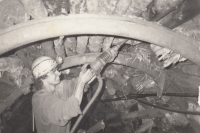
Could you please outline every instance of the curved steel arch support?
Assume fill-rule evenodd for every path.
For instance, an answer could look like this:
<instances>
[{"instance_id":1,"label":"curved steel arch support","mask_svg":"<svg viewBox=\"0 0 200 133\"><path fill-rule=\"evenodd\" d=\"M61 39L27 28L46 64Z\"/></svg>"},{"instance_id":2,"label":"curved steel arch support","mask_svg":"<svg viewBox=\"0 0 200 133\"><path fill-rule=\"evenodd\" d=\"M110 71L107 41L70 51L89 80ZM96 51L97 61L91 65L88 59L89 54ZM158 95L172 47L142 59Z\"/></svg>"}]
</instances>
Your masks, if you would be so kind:
<instances>
[{"instance_id":1,"label":"curved steel arch support","mask_svg":"<svg viewBox=\"0 0 200 133\"><path fill-rule=\"evenodd\" d=\"M158 25L155 23L144 21L140 19L133 18L133 19L122 17L112 16L108 15L84 14L77 14L75 15L63 16L43 18L38 20L34 20L24 23L19 24L1 31L0 34L0 55L8 51L13 49L27 44L36 41L59 36L64 35L68 36L69 35L94 34L111 35L124 37L137 39L152 43L160 46L168 48L177 53L190 60L200 66L200 59L199 61L200 53L199 48L200 42L199 40L195 40Z\"/></svg>"}]
</instances>

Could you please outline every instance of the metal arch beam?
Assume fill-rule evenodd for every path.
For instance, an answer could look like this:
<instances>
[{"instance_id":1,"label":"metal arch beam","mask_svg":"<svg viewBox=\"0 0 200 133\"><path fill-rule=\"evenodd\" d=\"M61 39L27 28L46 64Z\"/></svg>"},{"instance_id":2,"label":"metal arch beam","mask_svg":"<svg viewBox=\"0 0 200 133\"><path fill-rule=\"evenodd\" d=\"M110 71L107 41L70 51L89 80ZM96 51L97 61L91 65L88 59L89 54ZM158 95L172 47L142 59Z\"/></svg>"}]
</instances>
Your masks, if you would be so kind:
<instances>
[{"instance_id":1,"label":"metal arch beam","mask_svg":"<svg viewBox=\"0 0 200 133\"><path fill-rule=\"evenodd\" d=\"M200 59L199 61L200 53L199 49L200 41L185 36L159 25L155 23L145 21L140 19L134 18L128 18L116 16L95 14L77 14L75 15L64 16L41 18L43 19L34 20L24 23L19 24L0 31L0 54L2 54L21 46L37 41L49 38L51 38L63 35L78 35L97 34L118 36L136 39L141 40L158 45L164 47L168 48L177 53L190 60L199 66L200 66Z\"/></svg>"}]
</instances>

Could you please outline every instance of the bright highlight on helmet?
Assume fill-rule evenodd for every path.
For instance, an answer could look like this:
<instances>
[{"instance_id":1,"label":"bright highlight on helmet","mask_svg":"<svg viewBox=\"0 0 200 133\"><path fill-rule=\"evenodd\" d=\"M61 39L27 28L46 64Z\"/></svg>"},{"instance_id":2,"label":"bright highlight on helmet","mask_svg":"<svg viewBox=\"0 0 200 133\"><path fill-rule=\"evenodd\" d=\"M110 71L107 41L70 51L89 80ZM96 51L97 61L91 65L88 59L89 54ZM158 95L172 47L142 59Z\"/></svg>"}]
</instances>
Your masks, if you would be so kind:
<instances>
[{"instance_id":1,"label":"bright highlight on helmet","mask_svg":"<svg viewBox=\"0 0 200 133\"><path fill-rule=\"evenodd\" d=\"M46 56L43 56L38 58L33 62L32 67L32 72L34 76L36 79L40 77L45 75L57 66L58 64L55 60L51 58Z\"/></svg>"}]
</instances>

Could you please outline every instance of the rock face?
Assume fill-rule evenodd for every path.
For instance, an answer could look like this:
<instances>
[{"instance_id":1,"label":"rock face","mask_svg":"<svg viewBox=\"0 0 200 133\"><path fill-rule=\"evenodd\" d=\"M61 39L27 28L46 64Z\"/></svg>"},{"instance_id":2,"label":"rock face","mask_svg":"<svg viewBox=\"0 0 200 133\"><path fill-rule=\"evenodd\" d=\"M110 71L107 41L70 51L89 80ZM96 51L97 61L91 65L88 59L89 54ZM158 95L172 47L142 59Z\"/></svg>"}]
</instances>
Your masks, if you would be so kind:
<instances>
[{"instance_id":1,"label":"rock face","mask_svg":"<svg viewBox=\"0 0 200 133\"><path fill-rule=\"evenodd\" d=\"M146 132L177 132L175 127L185 127L189 129L189 124L196 133L199 131L200 118L195 116L176 113L153 108L144 104L139 103L130 96L133 94L139 96L139 94L155 94L155 97L142 97L141 99L152 105L188 111L200 111L197 102L197 98L173 97L172 96L162 97L163 92L178 93L198 93L199 79L200 72L198 66L188 60L180 55L169 49L150 44L141 40L129 39L120 49L120 53L123 53L128 58L119 58L118 65L108 64L101 73L105 80L104 91L100 97L100 99L105 101L109 99L111 102L99 102L94 105L97 107L90 110L91 117L87 117L82 121L87 121L87 124L82 124L81 127L89 132L94 131L105 130L99 132L112 132L115 128L115 132L135 132L139 133ZM200 5L197 0L175 0L171 1L167 0L19 0L0 0L0 29L2 29L27 21L44 17L49 17L61 15L90 13L93 14L103 14L128 17L132 19L137 17L146 21L154 21L156 25L160 24L175 31L188 37L199 39L200 35L199 29L200 25L199 21ZM0 61L0 111L2 118L0 122L0 131L7 133L16 133L31 132L31 98L34 88L32 84L31 64L38 56L46 55L56 59L57 56L64 58L67 56L73 58L74 54L84 57L85 53L96 53L105 51L117 45L125 39L121 37L101 35L89 35L63 36L49 39L36 42L25 47L20 47L1 56ZM80 67L74 67L64 72L64 77L70 79L77 76L80 71ZM86 94L85 101L90 100L98 85L94 81L91 86L92 89ZM138 62L137 66L141 66L145 72L131 67L127 64L119 65L127 61L130 65ZM155 77L151 77L148 73L154 73ZM19 124L23 120L25 127ZM21 94L25 94L16 101L15 101ZM119 99L113 102L112 99Z\"/></svg>"},{"instance_id":2,"label":"rock face","mask_svg":"<svg viewBox=\"0 0 200 133\"><path fill-rule=\"evenodd\" d=\"M0 29L5 28L6 28L15 24L17 24L25 21L28 17L28 14L26 19L26 12L23 5L21 4L19 0L14 1L10 0L3 0L1 1L0 2ZM13 10L10 10L11 9Z\"/></svg>"}]
</instances>

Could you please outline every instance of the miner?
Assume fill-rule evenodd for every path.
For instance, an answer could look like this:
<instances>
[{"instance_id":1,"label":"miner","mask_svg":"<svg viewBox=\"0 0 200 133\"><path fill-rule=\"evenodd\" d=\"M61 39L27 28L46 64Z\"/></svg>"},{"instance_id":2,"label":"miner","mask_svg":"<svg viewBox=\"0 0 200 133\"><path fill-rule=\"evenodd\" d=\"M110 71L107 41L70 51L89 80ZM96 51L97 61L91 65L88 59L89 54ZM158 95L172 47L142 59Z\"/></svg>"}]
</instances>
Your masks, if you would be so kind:
<instances>
[{"instance_id":1,"label":"miner","mask_svg":"<svg viewBox=\"0 0 200 133\"><path fill-rule=\"evenodd\" d=\"M94 75L89 68L87 71L81 71L78 78L70 80L60 80L60 76L61 74L58 70L57 66L59 66L57 62L51 58L46 56L43 56L38 58L33 62L32 67L32 71L33 75L36 80L36 84L42 85L38 91L34 93L32 100L33 112L35 120L36 125L37 133L69 133L71 124L70 120L77 115L81 114L80 105L82 100L83 94L83 90L86 83L94 77ZM87 67L84 64L83 67Z\"/></svg>"}]
</instances>

